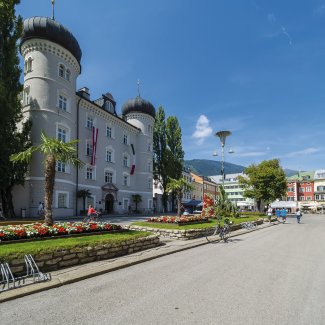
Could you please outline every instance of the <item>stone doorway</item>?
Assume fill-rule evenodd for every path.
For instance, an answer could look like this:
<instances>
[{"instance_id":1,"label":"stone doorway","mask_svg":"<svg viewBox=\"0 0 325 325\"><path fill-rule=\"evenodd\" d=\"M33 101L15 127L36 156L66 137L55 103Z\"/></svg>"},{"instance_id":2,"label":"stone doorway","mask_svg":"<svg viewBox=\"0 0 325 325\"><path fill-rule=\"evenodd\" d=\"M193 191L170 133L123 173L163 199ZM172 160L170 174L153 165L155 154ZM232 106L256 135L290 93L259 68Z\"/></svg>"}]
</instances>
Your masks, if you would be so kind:
<instances>
[{"instance_id":1,"label":"stone doorway","mask_svg":"<svg viewBox=\"0 0 325 325\"><path fill-rule=\"evenodd\" d=\"M111 194L107 194L105 198L105 212L108 214L113 213L114 209L114 196Z\"/></svg>"}]
</instances>

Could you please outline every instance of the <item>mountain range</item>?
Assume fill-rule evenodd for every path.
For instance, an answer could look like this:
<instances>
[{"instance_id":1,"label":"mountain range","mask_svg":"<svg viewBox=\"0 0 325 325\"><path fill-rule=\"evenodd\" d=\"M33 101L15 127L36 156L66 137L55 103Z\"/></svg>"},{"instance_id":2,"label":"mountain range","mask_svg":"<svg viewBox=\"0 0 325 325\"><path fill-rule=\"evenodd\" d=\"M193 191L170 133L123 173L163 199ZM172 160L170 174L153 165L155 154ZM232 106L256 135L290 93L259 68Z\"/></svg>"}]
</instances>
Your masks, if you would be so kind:
<instances>
[{"instance_id":1,"label":"mountain range","mask_svg":"<svg viewBox=\"0 0 325 325\"><path fill-rule=\"evenodd\" d=\"M221 161L210 160L206 159L193 159L191 160L185 160L183 165L187 168L190 168L193 173L203 176L221 175ZM244 171L246 167L244 166L233 164L228 162L224 162L225 175L226 174L240 173ZM298 172L294 170L288 169L283 169L287 177L297 174Z\"/></svg>"}]
</instances>

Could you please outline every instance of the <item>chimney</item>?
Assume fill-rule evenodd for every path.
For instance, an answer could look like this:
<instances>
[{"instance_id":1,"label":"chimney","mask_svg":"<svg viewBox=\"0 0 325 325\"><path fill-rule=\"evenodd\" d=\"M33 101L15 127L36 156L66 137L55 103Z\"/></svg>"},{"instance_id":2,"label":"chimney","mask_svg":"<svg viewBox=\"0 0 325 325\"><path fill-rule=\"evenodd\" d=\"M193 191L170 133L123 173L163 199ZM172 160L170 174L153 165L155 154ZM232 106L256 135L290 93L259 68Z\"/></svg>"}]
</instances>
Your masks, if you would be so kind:
<instances>
[{"instance_id":1,"label":"chimney","mask_svg":"<svg viewBox=\"0 0 325 325\"><path fill-rule=\"evenodd\" d=\"M89 100L90 100L89 88L85 87L81 88L78 92L81 96Z\"/></svg>"}]
</instances>

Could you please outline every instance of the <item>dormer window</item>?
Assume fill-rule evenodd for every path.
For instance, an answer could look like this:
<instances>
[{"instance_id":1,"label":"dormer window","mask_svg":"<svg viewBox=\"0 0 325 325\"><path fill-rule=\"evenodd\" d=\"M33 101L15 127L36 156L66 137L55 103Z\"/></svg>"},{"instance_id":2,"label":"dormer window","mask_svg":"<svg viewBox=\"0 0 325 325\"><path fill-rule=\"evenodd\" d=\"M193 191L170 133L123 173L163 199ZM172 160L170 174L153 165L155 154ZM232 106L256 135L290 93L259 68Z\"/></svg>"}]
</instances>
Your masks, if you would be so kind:
<instances>
[{"instance_id":1,"label":"dormer window","mask_svg":"<svg viewBox=\"0 0 325 325\"><path fill-rule=\"evenodd\" d=\"M108 100L106 100L104 106L105 110L111 113L114 113L114 105Z\"/></svg>"}]
</instances>

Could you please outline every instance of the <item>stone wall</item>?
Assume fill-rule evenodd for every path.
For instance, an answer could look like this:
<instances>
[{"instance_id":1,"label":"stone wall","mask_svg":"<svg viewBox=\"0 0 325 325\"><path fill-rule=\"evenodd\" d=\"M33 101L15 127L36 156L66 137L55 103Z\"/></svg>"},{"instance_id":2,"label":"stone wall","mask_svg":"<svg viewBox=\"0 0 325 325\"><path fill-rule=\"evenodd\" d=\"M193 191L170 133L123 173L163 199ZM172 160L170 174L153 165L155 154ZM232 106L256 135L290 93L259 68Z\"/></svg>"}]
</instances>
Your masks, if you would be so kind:
<instances>
[{"instance_id":1,"label":"stone wall","mask_svg":"<svg viewBox=\"0 0 325 325\"><path fill-rule=\"evenodd\" d=\"M42 272L48 272L68 267L87 263L121 256L156 247L161 244L157 235L152 235L146 237L130 240L115 244L106 244L94 246L80 247L76 247L66 250L58 250L51 253L35 255L32 256ZM25 271L25 267L24 258L19 259L15 259L7 261L9 264L12 271L15 275L22 275Z\"/></svg>"},{"instance_id":2,"label":"stone wall","mask_svg":"<svg viewBox=\"0 0 325 325\"><path fill-rule=\"evenodd\" d=\"M184 230L170 229L163 229L150 227L150 223L149 222L147 227L142 226L130 225L129 228L130 230L145 231L149 231L159 236L173 238L171 239L184 240L188 240L197 238L202 237L204 237L206 233L206 228L202 229L188 229ZM234 231L242 228L240 224L236 225L232 225L231 227L231 231ZM259 220L254 222L255 224L259 225L263 223L263 220ZM212 230L216 227L211 227Z\"/></svg>"}]
</instances>

